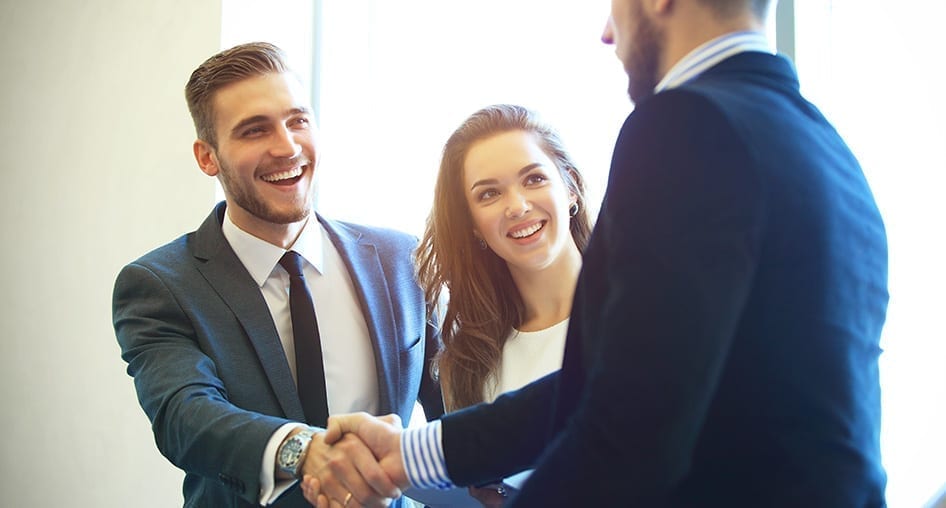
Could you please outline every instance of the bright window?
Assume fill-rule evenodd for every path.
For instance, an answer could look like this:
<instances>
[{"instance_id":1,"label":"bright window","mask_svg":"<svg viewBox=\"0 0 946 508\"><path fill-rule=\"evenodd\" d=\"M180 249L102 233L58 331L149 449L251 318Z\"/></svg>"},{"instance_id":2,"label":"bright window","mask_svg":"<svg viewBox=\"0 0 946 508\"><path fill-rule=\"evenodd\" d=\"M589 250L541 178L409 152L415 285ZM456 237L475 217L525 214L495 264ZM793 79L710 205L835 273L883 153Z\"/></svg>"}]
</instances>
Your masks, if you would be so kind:
<instances>
[{"instance_id":1,"label":"bright window","mask_svg":"<svg viewBox=\"0 0 946 508\"><path fill-rule=\"evenodd\" d=\"M611 49L598 41L609 7L608 0L482 0L474 3L437 0L270 0L224 0L223 46L260 38L284 46L313 90L322 131L319 210L331 217L397 228L420 235L428 211L442 144L461 120L481 106L499 102L519 103L537 110L558 128L589 183L590 203L599 203L605 187L611 152L620 124L630 111L625 76ZM946 325L940 316L946 311L946 239L946 200L940 198L946 185L946 104L942 92L946 87L940 69L946 36L939 25L946 16L943 2L924 2L922 8L872 0L781 0L779 27L795 27L794 35L781 30L779 41L792 45L804 92L833 121L862 163L885 219L890 247L890 305L883 340L882 372L884 415L882 445L888 475L888 501L891 507L921 506L946 480Z\"/></svg>"},{"instance_id":2,"label":"bright window","mask_svg":"<svg viewBox=\"0 0 946 508\"><path fill-rule=\"evenodd\" d=\"M476 2L446 2L442 0L323 2L320 109L323 140L320 209L329 215L398 228L420 235L430 206L433 187L443 143L464 118L483 106L501 102L516 103L535 109L557 128L589 183L591 203L599 203L605 187L610 156L619 127L632 107L626 96L626 79L612 49L598 39L610 8L607 1L483 0Z\"/></svg>"},{"instance_id":3,"label":"bright window","mask_svg":"<svg viewBox=\"0 0 946 508\"><path fill-rule=\"evenodd\" d=\"M796 62L804 91L835 124L861 162L885 220L889 245L889 287L891 296L882 341L881 369L883 393L882 449L888 473L888 501L891 507L920 506L946 483L946 320L946 298L942 297L946 279L946 201L942 198L946 183L946 105L942 67L946 37L940 23L946 16L946 4L938 2L908 3L855 0L797 0L796 5Z\"/></svg>"}]
</instances>

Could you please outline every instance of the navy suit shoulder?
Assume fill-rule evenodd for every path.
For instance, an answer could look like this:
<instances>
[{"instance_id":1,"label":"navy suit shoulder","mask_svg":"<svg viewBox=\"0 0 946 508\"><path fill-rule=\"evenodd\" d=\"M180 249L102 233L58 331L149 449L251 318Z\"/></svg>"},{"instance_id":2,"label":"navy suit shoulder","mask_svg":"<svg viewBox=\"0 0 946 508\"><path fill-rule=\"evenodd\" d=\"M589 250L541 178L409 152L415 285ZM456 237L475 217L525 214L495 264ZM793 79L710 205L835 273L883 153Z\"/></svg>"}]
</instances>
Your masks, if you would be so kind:
<instances>
[{"instance_id":1,"label":"navy suit shoulder","mask_svg":"<svg viewBox=\"0 0 946 508\"><path fill-rule=\"evenodd\" d=\"M536 433L546 443L534 473L511 506L883 506L885 478L879 451L879 335L885 318L887 249L883 223L859 164L830 123L798 93L797 78L786 60L769 54L745 53L727 59L690 82L639 102L623 127L615 147L606 195L587 250L576 290L562 370L550 404L554 411L552 431ZM505 418L511 436L527 435L519 426L522 405L505 411L474 410L443 427L449 473L476 479L477 475L450 460L494 468L453 443L456 428L478 424L488 428ZM504 435L478 444L492 451L506 445Z\"/></svg>"},{"instance_id":2,"label":"navy suit shoulder","mask_svg":"<svg viewBox=\"0 0 946 508\"><path fill-rule=\"evenodd\" d=\"M831 124L799 94L797 80L787 60L772 55L747 53L731 57L691 82L643 101L629 118L616 148L608 191L579 283L561 389L559 420L566 428L561 451L548 461L549 472L575 466L619 490L598 490L602 501L620 496L620 488L634 487L628 499L655 506L727 505L732 506L882 506L884 477L879 455L879 413L878 342L886 305L886 244L882 221L859 164ZM554 475L536 471L537 489L522 494L525 503L536 498ZM616 434L627 440L599 442L582 436ZM626 404L618 405L610 395L620 391Z\"/></svg>"}]
</instances>

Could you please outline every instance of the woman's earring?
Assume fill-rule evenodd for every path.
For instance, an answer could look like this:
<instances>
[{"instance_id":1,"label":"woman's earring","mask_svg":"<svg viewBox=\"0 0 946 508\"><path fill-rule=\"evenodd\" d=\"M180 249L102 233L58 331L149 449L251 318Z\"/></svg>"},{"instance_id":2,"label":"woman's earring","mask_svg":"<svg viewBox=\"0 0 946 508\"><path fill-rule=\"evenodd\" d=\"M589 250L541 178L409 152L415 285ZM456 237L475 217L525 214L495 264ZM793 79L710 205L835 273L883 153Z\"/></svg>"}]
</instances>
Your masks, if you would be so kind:
<instances>
[{"instance_id":1,"label":"woman's earring","mask_svg":"<svg viewBox=\"0 0 946 508\"><path fill-rule=\"evenodd\" d=\"M577 214L579 210L579 206L577 202L573 202L569 208L569 216L574 218Z\"/></svg>"},{"instance_id":2,"label":"woman's earring","mask_svg":"<svg viewBox=\"0 0 946 508\"><path fill-rule=\"evenodd\" d=\"M486 250L488 246L483 238L477 238L478 243L481 250Z\"/></svg>"}]
</instances>

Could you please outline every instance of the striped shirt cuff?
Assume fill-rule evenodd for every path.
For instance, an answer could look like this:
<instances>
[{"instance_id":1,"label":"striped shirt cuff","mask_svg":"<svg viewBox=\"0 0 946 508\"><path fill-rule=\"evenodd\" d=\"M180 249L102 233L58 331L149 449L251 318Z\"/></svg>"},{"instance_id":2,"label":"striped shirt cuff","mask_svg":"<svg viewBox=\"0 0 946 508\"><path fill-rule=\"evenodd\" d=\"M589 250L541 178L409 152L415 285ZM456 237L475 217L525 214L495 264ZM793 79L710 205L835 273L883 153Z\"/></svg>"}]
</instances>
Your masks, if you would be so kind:
<instances>
[{"instance_id":1,"label":"striped shirt cuff","mask_svg":"<svg viewBox=\"0 0 946 508\"><path fill-rule=\"evenodd\" d=\"M445 490L456 486L448 479L442 444L442 437L441 422L437 420L425 426L405 429L401 436L400 445L405 468L409 481L413 487L421 489L438 489Z\"/></svg>"}]
</instances>

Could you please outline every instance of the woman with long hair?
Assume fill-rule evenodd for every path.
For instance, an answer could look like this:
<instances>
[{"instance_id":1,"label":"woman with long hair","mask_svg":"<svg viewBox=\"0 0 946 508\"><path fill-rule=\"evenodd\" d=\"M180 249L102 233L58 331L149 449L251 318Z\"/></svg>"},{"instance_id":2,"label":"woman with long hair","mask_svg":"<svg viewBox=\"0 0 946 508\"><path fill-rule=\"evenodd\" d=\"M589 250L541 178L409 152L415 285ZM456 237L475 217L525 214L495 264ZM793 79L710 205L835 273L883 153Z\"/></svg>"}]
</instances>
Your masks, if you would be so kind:
<instances>
[{"instance_id":1,"label":"woman with long hair","mask_svg":"<svg viewBox=\"0 0 946 508\"><path fill-rule=\"evenodd\" d=\"M443 347L435 363L448 412L496 398L500 394L520 387L560 368L575 284L581 267L581 256L592 230L581 175L565 149L557 133L528 109L513 105L493 105L476 112L461 124L446 142L439 170L432 207L416 256L419 279L429 303L445 302L442 325ZM489 506L501 504L501 499L474 488L473 495Z\"/></svg>"}]
</instances>

